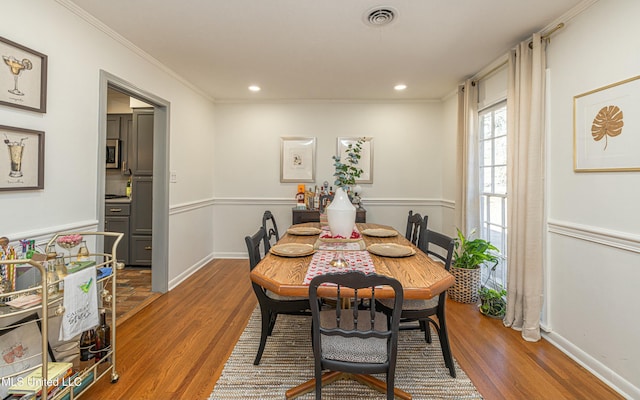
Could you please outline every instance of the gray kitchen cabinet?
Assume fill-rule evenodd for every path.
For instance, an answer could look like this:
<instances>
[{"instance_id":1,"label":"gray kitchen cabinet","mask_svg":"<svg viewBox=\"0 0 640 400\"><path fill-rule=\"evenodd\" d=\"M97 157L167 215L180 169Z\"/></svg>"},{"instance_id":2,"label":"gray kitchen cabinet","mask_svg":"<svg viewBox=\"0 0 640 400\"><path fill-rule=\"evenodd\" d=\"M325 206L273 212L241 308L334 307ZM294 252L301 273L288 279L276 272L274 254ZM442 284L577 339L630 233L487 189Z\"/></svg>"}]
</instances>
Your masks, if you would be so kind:
<instances>
[{"instance_id":1,"label":"gray kitchen cabinet","mask_svg":"<svg viewBox=\"0 0 640 400\"><path fill-rule=\"evenodd\" d=\"M107 114L107 139L120 139L120 116L117 114Z\"/></svg>"},{"instance_id":2,"label":"gray kitchen cabinet","mask_svg":"<svg viewBox=\"0 0 640 400\"><path fill-rule=\"evenodd\" d=\"M120 148L121 170L123 175L130 175L131 173L129 163L129 147L130 135L133 129L133 114L107 114L107 139L120 139L122 144Z\"/></svg>"},{"instance_id":3,"label":"gray kitchen cabinet","mask_svg":"<svg viewBox=\"0 0 640 400\"><path fill-rule=\"evenodd\" d=\"M151 265L152 246L152 216L153 218L152 204L153 184L151 176L134 176L132 181L131 224L131 234L129 246L130 250L130 263L134 265Z\"/></svg>"},{"instance_id":4,"label":"gray kitchen cabinet","mask_svg":"<svg viewBox=\"0 0 640 400\"><path fill-rule=\"evenodd\" d=\"M128 163L133 175L142 176L153 176L153 145L154 113L153 109L135 109L133 113L132 129L130 131L128 140L129 148Z\"/></svg>"},{"instance_id":5,"label":"gray kitchen cabinet","mask_svg":"<svg viewBox=\"0 0 640 400\"><path fill-rule=\"evenodd\" d=\"M105 202L105 232L118 232L123 233L123 237L121 240L117 249L117 260L124 263L125 265L130 263L130 254L129 250L130 238L130 204L118 202ZM104 236L104 249L111 249L115 238Z\"/></svg>"},{"instance_id":6,"label":"gray kitchen cabinet","mask_svg":"<svg viewBox=\"0 0 640 400\"><path fill-rule=\"evenodd\" d=\"M131 265L137 265L150 266L152 263L152 235L132 235L130 240L131 250Z\"/></svg>"},{"instance_id":7,"label":"gray kitchen cabinet","mask_svg":"<svg viewBox=\"0 0 640 400\"><path fill-rule=\"evenodd\" d=\"M131 224L131 233L141 235L152 235L152 196L153 188L152 177L146 176L134 176L132 180Z\"/></svg>"}]
</instances>

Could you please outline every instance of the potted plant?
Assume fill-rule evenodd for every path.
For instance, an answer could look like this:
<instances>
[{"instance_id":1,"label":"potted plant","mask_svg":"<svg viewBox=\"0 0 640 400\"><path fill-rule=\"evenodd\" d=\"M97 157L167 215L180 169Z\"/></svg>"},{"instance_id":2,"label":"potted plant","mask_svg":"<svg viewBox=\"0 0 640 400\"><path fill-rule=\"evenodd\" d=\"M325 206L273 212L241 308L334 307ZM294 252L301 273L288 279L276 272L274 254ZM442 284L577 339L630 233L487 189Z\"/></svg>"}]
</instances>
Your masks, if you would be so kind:
<instances>
[{"instance_id":1,"label":"potted plant","mask_svg":"<svg viewBox=\"0 0 640 400\"><path fill-rule=\"evenodd\" d=\"M448 295L452 300L464 303L477 303L479 299L481 272L480 266L487 265L491 268L495 268L499 260L499 250L487 241L481 238L469 239L475 233L474 229L467 237L457 228L457 236L451 269L451 273L456 279L455 283L452 287L448 289Z\"/></svg>"},{"instance_id":2,"label":"potted plant","mask_svg":"<svg viewBox=\"0 0 640 400\"><path fill-rule=\"evenodd\" d=\"M358 163L361 157L362 145L364 142L364 138L360 138L357 142L348 144L346 151L346 159L344 163L341 160L340 154L332 156L334 163L335 170L334 175L336 188L342 188L346 193L356 184L355 180L360 177L363 172L363 169L358 167Z\"/></svg>"},{"instance_id":3,"label":"potted plant","mask_svg":"<svg viewBox=\"0 0 640 400\"><path fill-rule=\"evenodd\" d=\"M356 143L352 143L348 145L346 153L346 160L342 163L340 155L333 156L335 171L334 175L335 179L336 190L332 202L327 208L327 218L330 229L333 236L347 238L351 236L355 224L356 210L348 196L349 187L355 184L355 180L362 174L363 170L358 167L358 163L364 139L359 139Z\"/></svg>"},{"instance_id":4,"label":"potted plant","mask_svg":"<svg viewBox=\"0 0 640 400\"><path fill-rule=\"evenodd\" d=\"M505 289L500 285L498 285L498 289L494 289L485 285L480 288L479 293L481 303L479 307L480 312L485 315L494 318L502 319L505 315L506 311L506 302L505 297L507 293Z\"/></svg>"}]
</instances>

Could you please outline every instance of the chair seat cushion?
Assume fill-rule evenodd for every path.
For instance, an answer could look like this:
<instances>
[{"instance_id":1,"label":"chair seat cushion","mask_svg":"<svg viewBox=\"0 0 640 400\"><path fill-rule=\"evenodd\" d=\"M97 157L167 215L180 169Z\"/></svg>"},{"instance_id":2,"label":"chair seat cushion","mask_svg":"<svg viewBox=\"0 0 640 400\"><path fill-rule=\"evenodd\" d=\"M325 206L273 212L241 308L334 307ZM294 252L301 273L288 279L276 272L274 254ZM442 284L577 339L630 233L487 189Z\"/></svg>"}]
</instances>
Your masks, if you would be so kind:
<instances>
[{"instance_id":1,"label":"chair seat cushion","mask_svg":"<svg viewBox=\"0 0 640 400\"><path fill-rule=\"evenodd\" d=\"M271 291L267 290L266 291L266 296L274 300L283 301L288 301L305 300L309 298L307 297L303 297L283 296L279 295Z\"/></svg>"},{"instance_id":2,"label":"chair seat cushion","mask_svg":"<svg viewBox=\"0 0 640 400\"><path fill-rule=\"evenodd\" d=\"M439 296L435 296L430 299L426 300L416 300L412 299L403 301L402 310L421 310L434 308L438 306L439 300ZM392 309L394 305L394 299L379 299L378 302L382 304L388 308Z\"/></svg>"},{"instance_id":3,"label":"chair seat cushion","mask_svg":"<svg viewBox=\"0 0 640 400\"><path fill-rule=\"evenodd\" d=\"M323 356L326 359L341 361L367 363L383 363L387 362L387 339L381 338L363 338L322 335L321 341L321 345ZM320 312L320 323L323 328L336 328L335 310L325 310ZM358 330L363 331L367 331L371 329L370 318L370 311L361 309L358 313ZM353 312L350 310L343 310L340 321L340 328L348 330L353 328L354 324L353 317ZM374 330L381 331L387 331L387 321L386 317L383 313L375 312Z\"/></svg>"}]
</instances>

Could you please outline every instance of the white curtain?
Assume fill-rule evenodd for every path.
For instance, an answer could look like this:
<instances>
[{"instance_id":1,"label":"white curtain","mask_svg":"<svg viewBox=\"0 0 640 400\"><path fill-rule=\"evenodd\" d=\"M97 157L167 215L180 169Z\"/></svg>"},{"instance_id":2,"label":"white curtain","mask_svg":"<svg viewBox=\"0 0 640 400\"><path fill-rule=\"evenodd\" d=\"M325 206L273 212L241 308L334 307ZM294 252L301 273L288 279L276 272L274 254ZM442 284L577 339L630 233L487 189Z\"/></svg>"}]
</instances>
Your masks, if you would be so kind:
<instances>
[{"instance_id":1,"label":"white curtain","mask_svg":"<svg viewBox=\"0 0 640 400\"><path fill-rule=\"evenodd\" d=\"M545 156L544 146L545 72L545 44L539 34L534 34L531 49L528 41L522 42L509 56L509 76L507 100L508 124L508 235L507 252L509 256L507 308L504 325L523 332L522 337L528 341L536 341L540 339L540 317L543 299L544 162Z\"/></svg>"},{"instance_id":2,"label":"white curtain","mask_svg":"<svg viewBox=\"0 0 640 400\"><path fill-rule=\"evenodd\" d=\"M477 123L478 115L478 95L477 86L469 79L459 88L458 99L457 173L458 179L456 201L456 225L466 236L472 229L479 229L479 215L480 211L479 200L480 190L479 186L478 153Z\"/></svg>"}]
</instances>

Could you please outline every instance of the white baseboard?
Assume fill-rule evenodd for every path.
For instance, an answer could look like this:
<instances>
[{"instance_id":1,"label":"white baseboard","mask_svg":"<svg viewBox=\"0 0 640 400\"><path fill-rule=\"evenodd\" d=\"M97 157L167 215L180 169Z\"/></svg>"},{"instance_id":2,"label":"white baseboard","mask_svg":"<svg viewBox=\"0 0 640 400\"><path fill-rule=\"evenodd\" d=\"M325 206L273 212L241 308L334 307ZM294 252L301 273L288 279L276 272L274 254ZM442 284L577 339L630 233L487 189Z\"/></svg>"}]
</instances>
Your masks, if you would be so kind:
<instances>
[{"instance_id":1,"label":"white baseboard","mask_svg":"<svg viewBox=\"0 0 640 400\"><path fill-rule=\"evenodd\" d=\"M585 352L570 342L560 335L554 332L546 333L543 332L543 337L549 342L601 380L621 395L628 399L640 399L640 389Z\"/></svg>"},{"instance_id":2,"label":"white baseboard","mask_svg":"<svg viewBox=\"0 0 640 400\"><path fill-rule=\"evenodd\" d=\"M215 258L212 253L207 256L201 259L201 260L184 271L176 277L168 282L168 290L170 291L176 287L190 276L206 265Z\"/></svg>"}]
</instances>

